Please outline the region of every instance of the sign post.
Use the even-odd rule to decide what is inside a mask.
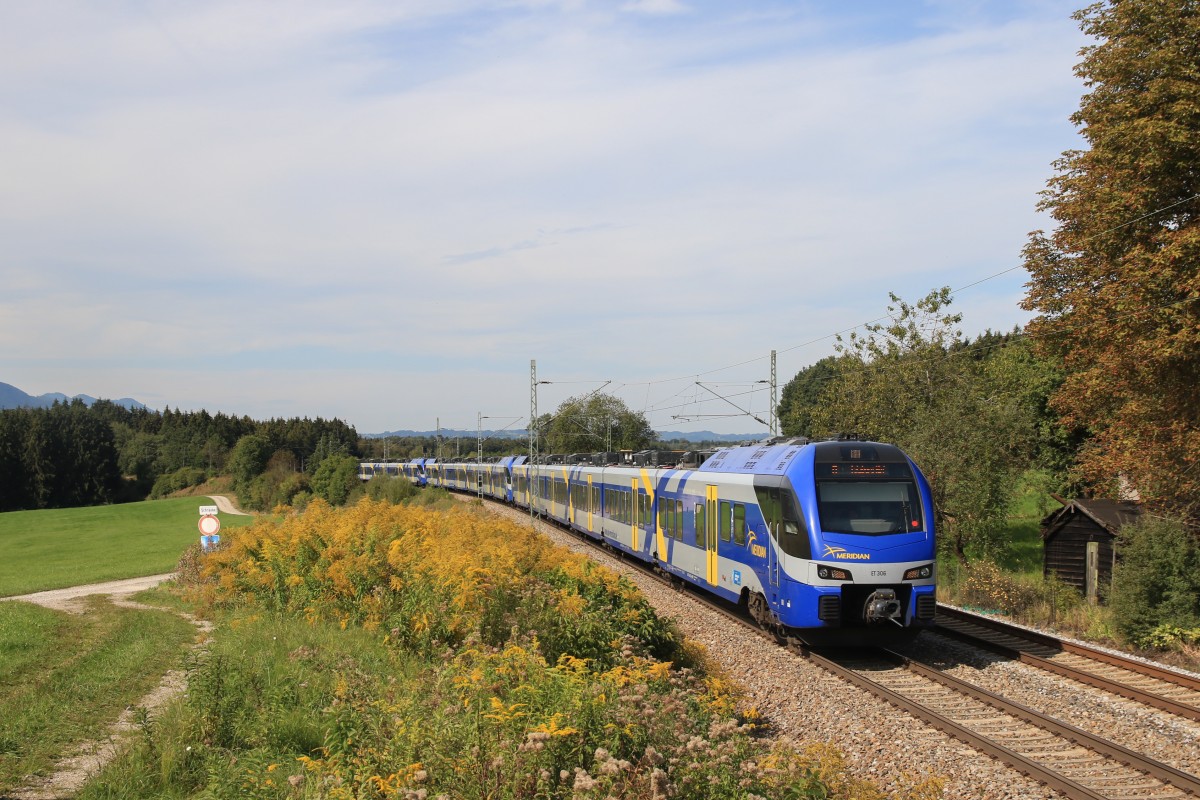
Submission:
[[[198,523],[198,528],[201,534],[201,546],[203,551],[209,551],[216,547],[220,541],[219,533],[221,525],[217,515],[218,510],[216,506],[200,506],[201,516]]]

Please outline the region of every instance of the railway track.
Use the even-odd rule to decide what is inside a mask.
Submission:
[[[932,666],[883,648],[828,649],[811,647],[789,638],[784,646],[818,666],[990,756],[1072,800],[1183,800],[1200,797],[1200,778],[952,676]],[[688,591],[689,597],[760,635],[779,640],[723,601]],[[662,573],[650,570],[663,582],[685,590],[687,585]],[[572,536],[591,542],[576,532],[568,531]]]
[[[1200,779],[1123,747],[891,651],[881,650],[847,653],[808,652],[808,658],[828,670],[1074,800],[1132,800],[1139,797],[1172,800],[1200,796]]]
[[[1124,656],[1015,626],[990,618],[939,604],[936,618],[938,632],[966,643],[1135,701],[1195,721],[1200,721],[1200,679]]]
[[[1071,800],[1183,800],[1200,797],[1200,778],[1079,728],[1070,725],[898,653],[877,649],[836,650],[814,649],[789,638],[785,648],[844,681],[887,702],[949,736],[963,742]],[[779,637],[764,630],[728,604],[693,591],[685,591],[689,598],[756,634],[779,642]],[[597,548],[676,589],[688,586],[621,556],[617,550]],[[596,547],[596,543],[580,533],[556,526],[570,537]]]

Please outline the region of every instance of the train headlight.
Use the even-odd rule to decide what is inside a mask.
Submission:
[[[817,571],[818,577],[824,580],[835,580],[852,581],[853,579],[849,571],[841,568],[824,565],[818,565]]]
[[[933,575],[934,564],[927,564],[921,566],[908,569],[904,574],[903,580],[930,579]]]

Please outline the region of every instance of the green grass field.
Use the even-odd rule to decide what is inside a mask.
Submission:
[[[0,796],[25,783],[28,774],[46,774],[57,759],[74,748],[79,741],[100,737],[125,707],[135,703],[157,684],[167,669],[179,666],[186,645],[196,637],[196,628],[175,613],[118,608],[97,597],[92,599],[87,615],[73,615],[19,602],[0,602],[0,709]]]
[[[104,506],[0,513],[0,597],[84,584],[171,572],[185,548],[198,539],[198,506],[212,502],[207,497],[188,497]],[[251,523],[253,517],[222,514],[222,531]]]

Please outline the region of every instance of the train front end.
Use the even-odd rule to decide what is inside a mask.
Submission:
[[[930,487],[919,469],[898,447],[881,443],[857,441],[828,441],[809,446],[787,472],[809,535],[809,558],[786,571],[781,594],[790,608],[779,610],[789,627],[842,632],[841,639],[873,641],[881,635],[913,634],[933,624],[936,605],[936,543]]]

